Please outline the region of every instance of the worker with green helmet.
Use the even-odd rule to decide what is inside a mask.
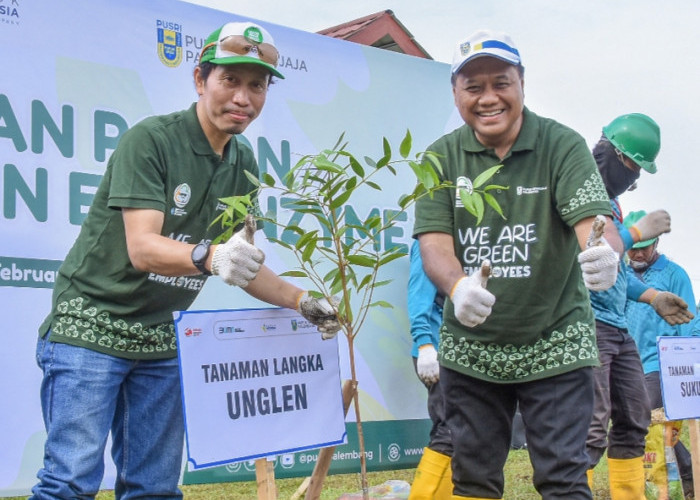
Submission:
[[[594,368],[594,409],[587,440],[587,450],[590,460],[588,473],[589,485],[593,485],[593,470],[607,450],[610,490],[612,500],[643,500],[645,483],[643,461],[646,434],[650,421],[650,403],[645,388],[642,366],[636,344],[628,331],[625,307],[627,299],[651,304],[658,315],[673,321],[677,317],[686,322],[687,304],[674,295],[657,295],[655,290],[636,279],[622,261],[615,285],[606,291],[590,291],[591,304],[595,315],[600,366]],[[641,241],[652,239],[670,230],[670,216],[665,210],[658,210],[642,217],[629,227],[625,227],[618,198],[634,184],[643,170],[653,174],[657,169],[655,161],[660,149],[660,134],[658,125],[649,116],[639,113],[621,115],[604,127],[602,136],[593,149],[593,154],[609,197],[614,219],[606,224],[605,233],[607,241],[622,241],[624,248],[615,248],[622,258],[624,251]]]
[[[658,336],[696,336],[700,333],[693,323],[663,321],[648,304],[628,301],[626,305],[626,315],[630,335],[635,341],[639,351],[644,373],[646,390],[649,397],[652,409],[663,407],[657,340]],[[659,238],[657,237],[635,243],[627,254],[630,266],[638,278],[648,286],[658,290],[654,303],[666,296],[674,296],[688,304],[691,312],[695,312],[695,300],[691,281],[686,271],[679,265],[658,251]],[[694,495],[692,461],[690,454],[680,439],[674,448],[685,497],[690,498]],[[646,212],[642,210],[627,214],[624,220],[625,226],[632,227],[646,216]]]

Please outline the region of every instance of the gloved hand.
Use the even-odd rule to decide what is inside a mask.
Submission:
[[[605,217],[599,215],[594,222],[589,236],[587,242],[587,248],[578,254],[578,261],[581,267],[583,278],[586,288],[592,291],[603,291],[611,288],[614,284],[617,278],[619,263],[619,256],[606,241],[602,236],[605,225]]]
[[[217,245],[212,258],[212,274],[219,275],[227,284],[245,288],[257,275],[265,259],[264,253],[253,244],[253,237],[257,226],[252,215],[246,215],[244,227],[233,235],[226,243]]]
[[[476,272],[471,275],[459,279],[454,286],[450,297],[454,305],[454,309],[455,315],[459,322],[468,327],[473,327],[483,323],[492,311],[492,307],[495,302],[495,296],[485,289],[491,270],[489,260],[483,260],[480,272]]]
[[[695,317],[688,309],[688,304],[680,297],[670,292],[664,291],[660,291],[655,295],[650,304],[654,309],[668,324],[673,326],[688,323]]]
[[[647,214],[640,219],[630,228],[634,235],[635,229],[638,233],[639,241],[651,240],[663,234],[671,231],[671,221],[670,214],[664,210],[657,210]]]
[[[317,299],[313,297],[307,291],[300,293],[297,303],[297,311],[307,320],[316,326],[321,333],[323,340],[332,339],[341,328],[340,323],[335,312],[340,301],[337,297],[331,297],[330,302],[325,298]]]
[[[419,347],[417,362],[416,367],[418,376],[421,381],[428,386],[432,385],[439,381],[439,365],[437,357],[437,352],[432,344],[426,344]]]

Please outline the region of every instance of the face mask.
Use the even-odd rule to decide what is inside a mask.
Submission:
[[[630,266],[634,271],[641,272],[645,271],[649,266],[649,263],[642,261],[638,261],[630,260],[629,263]]]
[[[596,145],[593,150],[593,154],[607,191],[610,198],[615,198],[619,196],[631,187],[639,177],[640,173],[627,168],[620,160],[617,155],[615,148],[604,136]]]

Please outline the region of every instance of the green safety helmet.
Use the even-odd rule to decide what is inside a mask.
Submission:
[[[646,211],[642,210],[630,212],[624,219],[623,223],[626,228],[630,228],[637,223],[640,219],[646,215]],[[648,247],[657,241],[658,237],[652,239],[638,242],[633,245],[632,248],[636,249]]]
[[[649,173],[655,173],[657,168],[654,162],[660,150],[660,129],[656,122],[648,116],[640,113],[632,113],[619,116],[608,125],[603,128],[603,133],[612,144],[616,148]]]

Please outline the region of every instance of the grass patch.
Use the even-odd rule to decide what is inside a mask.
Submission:
[[[541,498],[532,485],[532,469],[527,450],[511,450],[505,468],[505,489],[503,498],[509,500],[537,500]],[[182,490],[186,500],[255,500],[257,496],[257,486],[255,481],[192,485],[183,485]],[[320,500],[337,500],[342,494],[359,492],[361,488],[361,481],[359,473],[331,475],[326,478]],[[369,486],[379,485],[388,480],[403,480],[411,484],[416,469],[404,469],[391,471],[372,472],[368,473]],[[604,457],[595,469],[593,495],[594,500],[609,500],[607,461]],[[278,500],[288,500],[294,494],[305,478],[291,478],[289,479],[278,479],[274,482],[278,489]],[[113,491],[102,491],[96,496],[97,500],[114,500]],[[684,426],[681,439],[689,447],[688,427]],[[7,500],[22,500],[27,497],[8,497]]]

